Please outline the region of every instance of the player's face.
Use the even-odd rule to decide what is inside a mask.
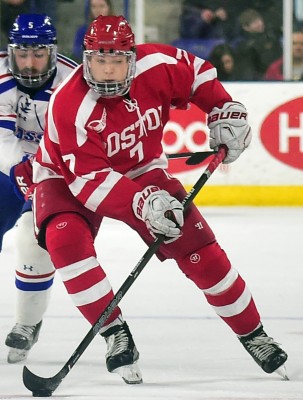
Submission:
[[[100,82],[106,81],[109,82],[119,82],[125,80],[127,75],[129,63],[128,62],[128,57],[125,55],[121,55],[95,54],[91,56],[89,64],[91,73],[95,81]]]
[[[21,74],[27,76],[25,75],[32,76],[37,76],[43,72],[47,71],[49,60],[49,52],[47,48],[40,48],[36,49],[32,48],[25,48],[23,49],[14,49],[14,56],[16,64]]]

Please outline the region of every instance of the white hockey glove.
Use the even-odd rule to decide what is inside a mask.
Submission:
[[[226,145],[228,149],[226,157],[223,162],[225,164],[235,161],[250,143],[252,138],[251,129],[247,121],[247,110],[243,104],[236,102],[226,102],[221,109],[214,107],[208,116],[208,126],[210,130],[210,149],[218,150],[219,145]]]
[[[175,240],[182,235],[180,228],[182,227],[184,222],[183,215],[183,206],[177,199],[173,197],[165,190],[161,190],[155,186],[149,186],[140,192],[136,193],[133,199],[133,210],[137,218],[145,222],[148,229],[153,236],[160,234],[164,235],[169,239],[164,243],[168,243]]]

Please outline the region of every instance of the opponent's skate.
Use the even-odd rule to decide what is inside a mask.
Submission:
[[[122,325],[114,326],[101,335],[104,336],[107,343],[106,364],[109,372],[118,373],[127,384],[138,384],[142,383],[142,376],[137,362],[139,358],[139,353],[136,347],[127,324],[125,321]]]
[[[29,351],[32,347],[37,341],[39,336],[42,320],[39,323],[33,326],[29,326],[23,325],[17,323],[12,329],[12,330],[7,336],[5,343],[10,348],[7,359],[8,363],[17,363],[26,359],[28,355]]]
[[[263,329],[262,324],[260,327],[250,334],[246,336],[239,336],[239,339],[247,351],[261,368],[267,373],[271,373],[276,372],[286,380],[288,379],[286,372],[285,363],[288,357],[285,351],[280,348],[278,343],[275,342],[272,338],[267,335]]]

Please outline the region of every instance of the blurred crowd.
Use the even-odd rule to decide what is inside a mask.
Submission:
[[[210,47],[212,38],[214,46],[209,50],[208,58],[217,69],[219,79],[229,81],[254,80],[283,80],[283,0],[227,0],[223,1],[217,0],[184,0],[180,17],[180,37],[189,41],[207,41]],[[293,24],[294,30],[293,34],[292,59],[293,69],[292,80],[303,80],[303,38],[302,21],[295,11],[293,18]],[[223,42],[216,45],[218,39]]]
[[[179,22],[179,37],[183,40],[182,45],[187,51],[186,43],[207,43],[207,57],[217,69],[219,80],[232,81],[283,80],[283,0],[183,0]],[[73,2],[73,0],[0,0],[1,10],[1,30],[4,37],[8,32],[18,14],[31,12],[44,13],[50,16],[56,26],[57,20],[56,10],[58,2]],[[82,62],[82,43],[85,32],[89,23],[100,14],[107,15],[115,15],[114,0],[83,0],[84,8],[79,12],[83,13],[83,24],[77,28],[69,56],[78,62]],[[303,15],[294,12],[293,24],[294,30],[293,35],[292,58],[293,71],[292,80],[303,80]]]
[[[57,0],[1,0],[1,14],[1,29],[2,33],[7,34],[11,28],[15,19],[19,14],[34,13],[46,13],[52,20],[55,25],[57,21],[57,17],[56,13],[57,9]]]
[[[0,0],[1,30],[3,41],[2,39],[3,44],[7,42],[8,33],[14,22],[16,17],[20,14],[34,13],[43,14],[47,14],[51,19],[54,25],[57,26],[57,7],[59,2],[73,2],[73,0]],[[111,0],[83,0],[83,9],[79,10],[79,12],[83,17],[83,24],[79,26],[76,30],[71,50],[69,56],[77,62],[82,62],[82,44],[84,36],[88,26],[94,18],[101,14],[104,15],[113,15],[114,11]]]

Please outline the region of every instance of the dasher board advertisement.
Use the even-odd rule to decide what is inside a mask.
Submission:
[[[303,82],[239,82],[237,83],[224,83],[226,90],[230,93],[234,100],[242,102],[248,110],[248,117],[253,133],[252,142],[238,160],[231,164],[221,166],[209,181],[207,186],[197,200],[197,204],[218,205],[237,205],[303,205]],[[185,111],[172,109],[170,119],[165,128],[165,133],[163,143],[164,149],[167,154],[182,152],[192,152],[209,150],[207,120],[207,115],[191,103],[189,110]],[[169,171],[180,178],[184,185],[189,188],[195,182],[203,167],[209,160],[196,166],[187,166],[184,160],[169,160]]]

